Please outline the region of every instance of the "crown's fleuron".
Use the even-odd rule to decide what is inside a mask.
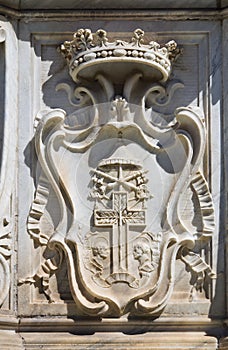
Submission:
[[[82,78],[90,78],[99,71],[100,67],[108,73],[115,74],[120,71],[125,72],[127,67],[136,70],[139,66],[145,76],[154,74],[156,80],[166,81],[170,75],[171,69],[171,64],[180,53],[180,49],[178,49],[175,41],[170,41],[163,46],[154,41],[144,44],[144,31],[138,28],[134,31],[133,36],[129,42],[121,40],[116,40],[109,43],[106,31],[100,29],[93,35],[89,29],[80,29],[74,33],[72,41],[66,41],[61,46],[60,50],[65,57],[68,63],[71,75],[74,81],[78,81]]]

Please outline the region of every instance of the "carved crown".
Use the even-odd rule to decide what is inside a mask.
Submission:
[[[94,73],[98,73],[100,64],[102,64],[102,70],[106,69],[108,73],[114,74],[116,69],[121,69],[124,73],[129,66],[136,70],[139,65],[145,76],[150,76],[154,73],[157,80],[166,81],[170,75],[171,69],[171,64],[180,53],[180,49],[178,49],[175,41],[170,41],[163,46],[154,41],[144,44],[144,31],[138,28],[134,31],[133,36],[129,42],[121,40],[116,40],[112,42],[108,41],[106,30],[100,29],[93,35],[89,29],[80,29],[74,33],[72,41],[66,41],[61,45],[60,50],[65,57],[69,66],[70,74],[74,81],[78,81],[82,78],[88,78]],[[122,68],[120,64],[121,60]]]

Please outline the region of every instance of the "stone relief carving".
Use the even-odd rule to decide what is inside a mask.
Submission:
[[[13,122],[8,119],[8,115],[4,115],[5,120],[3,122],[2,129],[3,127],[4,142],[2,146],[0,145],[1,152],[0,157],[1,166],[0,179],[0,204],[1,202],[0,211],[0,281],[0,305],[1,307],[7,296],[9,292],[11,276],[10,275],[10,262],[9,260],[12,254],[12,233],[14,225],[12,213],[13,209],[13,202],[14,198],[13,187],[14,182],[13,173],[8,164],[14,164],[15,154],[14,155],[15,145],[15,140],[11,140],[11,133],[14,126]],[[6,34],[4,28],[0,27],[0,43],[4,43],[6,39]]]
[[[137,315],[159,315],[168,302],[174,286],[175,262],[178,256],[196,273],[195,288],[202,287],[205,275],[215,277],[210,267],[193,249],[199,244],[206,245],[210,239],[214,228],[214,210],[209,188],[201,169],[206,140],[206,128],[202,114],[197,108],[179,107],[171,118],[153,111],[153,105],[169,103],[176,88],[184,87],[179,81],[168,82],[172,63],[181,52],[174,40],[162,46],[153,41],[144,45],[144,32],[138,28],[129,43],[119,39],[109,43],[105,30],[98,30],[95,36],[87,29],[80,29],[75,33],[72,41],[67,41],[60,48],[67,61],[72,79],[77,85],[75,89],[62,83],[57,87],[65,89],[72,104],[76,106],[75,113],[68,117],[62,109],[44,112],[35,131],[36,150],[40,168],[37,189],[28,219],[28,230],[32,238],[52,252],[51,258],[45,260],[35,275],[19,282],[33,283],[38,278],[43,279],[43,287],[49,301],[53,301],[47,279],[59,267],[64,256],[68,265],[68,275],[73,299],[82,315],[119,317],[124,314]],[[52,203],[58,213],[58,217],[52,220],[51,234],[47,235],[41,230],[41,219],[48,216],[48,207]],[[54,205],[50,194],[51,189],[55,196]],[[49,210],[54,217],[55,210]]]
[[[110,237],[108,245],[103,243],[98,246],[103,251],[107,251],[108,246],[111,247],[111,256],[109,276],[106,277],[106,282],[110,285],[118,281],[127,282],[131,288],[136,283],[138,287],[138,282],[135,276],[128,271],[131,255],[129,253],[130,247],[128,235],[129,226],[145,226],[145,201],[148,197],[148,191],[146,187],[147,180],[144,175],[146,172],[141,170],[142,166],[129,159],[124,159],[119,157],[101,161],[98,166],[98,169],[94,169],[93,182],[94,180],[94,189],[91,195],[96,200],[94,212],[94,225],[97,227],[111,227]],[[97,247],[96,252],[98,253]]]

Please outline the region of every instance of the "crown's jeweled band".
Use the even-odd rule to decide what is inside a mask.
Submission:
[[[161,72],[161,80],[165,81],[169,77],[171,70],[171,62],[175,60],[180,53],[180,49],[177,46],[176,42],[172,40],[167,43],[162,47],[157,42],[152,41],[147,44],[143,44],[144,31],[138,29],[134,31],[133,36],[129,42],[121,40],[116,40],[113,42],[109,42],[107,36],[106,31],[99,29],[94,36],[89,29],[79,29],[73,36],[73,41],[65,41],[60,48],[68,63],[73,80],[77,81],[79,72],[80,72],[85,68],[94,64],[114,63],[117,61],[132,63],[136,62],[151,66]]]

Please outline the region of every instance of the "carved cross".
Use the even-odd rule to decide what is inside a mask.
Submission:
[[[112,226],[111,253],[111,260],[112,262],[111,267],[112,273],[118,273],[123,271],[127,271],[128,267],[128,225],[143,225],[146,223],[145,218],[145,210],[138,210],[128,209],[128,193],[123,191],[113,191],[112,196],[112,209],[100,210],[94,210],[94,221],[96,226],[105,227]]]

